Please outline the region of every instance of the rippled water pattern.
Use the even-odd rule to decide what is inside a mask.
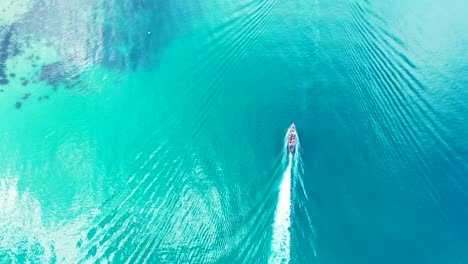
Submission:
[[[442,1],[306,0],[175,1],[125,0],[1,0],[0,5],[0,263],[408,263],[468,263],[468,36],[467,1],[458,0]],[[294,120],[302,143],[296,154],[289,158],[283,135]]]

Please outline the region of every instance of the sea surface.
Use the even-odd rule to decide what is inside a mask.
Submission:
[[[0,263],[255,263],[392,264],[396,263],[455,264],[468,263],[468,33],[467,0],[403,0],[387,1],[365,0],[228,0],[224,1],[192,0],[0,0]],[[300,139],[293,154],[287,152],[288,128],[294,120]]]

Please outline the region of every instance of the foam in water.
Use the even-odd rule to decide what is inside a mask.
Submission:
[[[289,154],[289,158],[288,165],[284,174],[282,182],[280,186],[280,190],[273,228],[272,255],[271,255],[269,263],[289,263],[290,255],[290,235],[289,228],[291,225],[291,176],[292,158],[292,154]]]

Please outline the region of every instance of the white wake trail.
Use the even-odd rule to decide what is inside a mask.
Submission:
[[[291,225],[291,176],[293,156],[289,154],[288,164],[283,176],[283,178],[280,187],[279,197],[277,205],[273,227],[272,252],[269,259],[269,263],[289,263],[290,259],[290,247],[291,235],[289,229]]]

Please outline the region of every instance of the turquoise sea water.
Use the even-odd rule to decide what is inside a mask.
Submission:
[[[129,1],[1,0],[0,7],[0,263],[389,263],[468,263],[468,122],[468,63],[467,2],[459,0],[442,2],[433,0],[407,1],[287,1],[271,0],[229,1]],[[292,120],[296,123],[301,142],[297,152],[289,158],[284,140]]]

